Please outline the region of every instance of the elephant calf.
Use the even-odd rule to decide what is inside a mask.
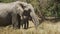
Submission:
[[[21,20],[22,21],[22,25],[24,25],[24,29],[27,29],[29,25],[29,22],[27,21],[32,20],[31,15],[30,17],[30,12],[24,11],[22,15],[23,16]]]

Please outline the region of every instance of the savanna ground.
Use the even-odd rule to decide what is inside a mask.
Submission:
[[[55,24],[55,22],[45,21],[39,25],[37,30],[35,29],[33,23],[30,21],[29,20],[30,24],[28,29],[21,29],[23,28],[19,29],[16,29],[16,30],[11,27],[8,26],[4,27],[0,27],[0,34],[60,34],[60,22],[56,22]]]

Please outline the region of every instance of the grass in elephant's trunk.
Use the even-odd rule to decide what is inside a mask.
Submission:
[[[11,27],[8,26],[4,27],[0,27],[0,34],[60,34],[60,22],[58,22],[54,23],[49,21],[45,21],[39,25],[38,29],[36,30],[34,27],[33,23],[30,21],[29,22],[29,28],[27,29],[21,29],[23,28],[19,29],[16,29],[16,30]]]

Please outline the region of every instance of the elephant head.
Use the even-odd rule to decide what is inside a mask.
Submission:
[[[23,14],[27,16],[30,16],[32,18],[32,20],[36,28],[37,28],[38,25],[39,25],[39,17],[36,14],[33,7],[31,4],[25,3],[24,2],[20,2],[20,4],[24,11],[24,13]],[[26,12],[26,13],[25,12]],[[25,14],[24,13],[25,13]]]
[[[27,19],[32,18],[31,20],[32,20],[36,28],[37,28],[37,27],[39,24],[39,18],[36,14],[32,5],[25,2],[16,1],[15,3],[17,7],[16,6],[17,10],[16,8],[17,12],[17,14],[19,14],[21,18],[24,16],[28,16],[29,18]]]

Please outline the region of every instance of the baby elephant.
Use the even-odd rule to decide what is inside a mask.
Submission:
[[[29,27],[29,22],[27,21],[32,20],[32,17],[30,16],[30,12],[28,12],[24,10],[23,14],[21,15],[23,16],[21,22],[22,20],[21,24],[22,22],[22,27],[23,25],[25,30],[26,29]]]

